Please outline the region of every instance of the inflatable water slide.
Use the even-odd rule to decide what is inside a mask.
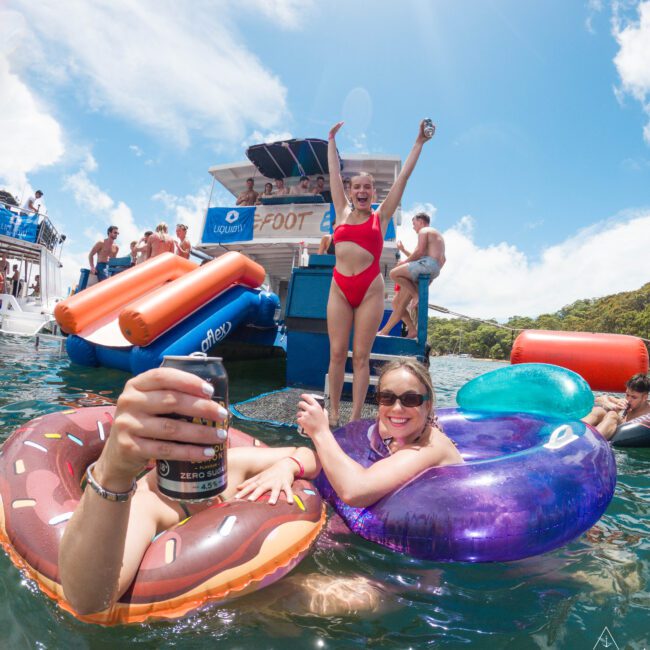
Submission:
[[[201,266],[171,253],[162,254],[99,283],[58,303],[55,312],[56,319],[62,329],[69,334],[66,345],[68,355],[73,362],[88,366],[108,366],[137,374],[160,365],[164,355],[185,355],[197,351],[206,352],[239,327],[250,324],[262,327],[273,327],[275,310],[279,305],[279,297],[259,288],[265,277],[265,268],[240,253],[230,252]]]

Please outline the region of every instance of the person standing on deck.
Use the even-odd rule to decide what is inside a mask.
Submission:
[[[370,352],[384,312],[384,283],[379,264],[386,229],[401,200],[408,180],[415,167],[425,142],[430,139],[425,133],[422,120],[415,143],[398,176],[383,202],[374,212],[371,205],[374,192],[374,179],[368,174],[362,173],[351,178],[350,205],[344,190],[335,138],[343,123],[339,122],[330,129],[328,144],[328,166],[330,173],[330,188],[337,218],[333,237],[336,261],[327,306],[327,323],[330,346],[329,380],[330,390],[330,420],[334,426],[338,424],[340,406],[350,334],[354,328],[352,356],[353,368],[353,399],[352,420],[359,420],[369,384],[369,364]]]
[[[33,196],[29,196],[24,203],[21,209],[27,211],[30,213],[38,213],[40,207],[40,203],[37,204],[38,200],[43,196],[43,192],[41,190],[37,190]]]
[[[418,235],[416,249],[390,271],[390,278],[402,288],[395,299],[391,316],[378,335],[387,335],[392,328],[401,320],[405,320],[408,330],[407,338],[417,338],[417,329],[407,316],[407,308],[410,302],[417,307],[418,299],[418,280],[421,275],[429,275],[431,283],[439,274],[446,261],[445,252],[445,243],[441,234],[430,226],[430,217],[425,213],[418,213],[412,219],[413,228]]]
[[[178,224],[176,227],[176,233],[177,241],[175,242],[176,250],[176,254],[186,259],[189,259],[192,246],[189,240],[186,238],[188,227],[183,224]]]
[[[119,230],[117,226],[110,226],[107,230],[107,239],[96,243],[91,250],[88,257],[89,261],[90,273],[97,275],[97,280],[102,281],[108,278],[108,265],[109,259],[117,257],[119,249],[115,242],[119,234]],[[97,257],[97,264],[95,265],[94,260],[95,254]]]
[[[254,189],[254,179],[251,177],[246,180],[246,184],[247,188],[239,195],[236,201],[236,205],[250,206],[254,206],[257,202],[259,194]]]
[[[156,226],[155,232],[150,235],[147,241],[147,259],[149,259],[165,252],[175,252],[175,243],[172,237],[168,233],[168,227],[166,223],[162,222]]]
[[[12,268],[13,272],[11,278],[12,285],[11,292],[16,299],[18,296],[20,285],[20,275],[19,266],[15,263]]]

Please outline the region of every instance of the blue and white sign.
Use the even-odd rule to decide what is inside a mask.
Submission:
[[[203,243],[229,243],[243,241],[249,241],[253,239],[253,231],[255,212],[255,207],[214,207],[208,209],[202,240]]]
[[[2,235],[31,242],[36,242],[38,229],[38,214],[18,214],[5,209],[0,208],[0,235]]]

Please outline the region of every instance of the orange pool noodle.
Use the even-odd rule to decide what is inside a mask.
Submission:
[[[254,288],[259,287],[266,277],[264,268],[246,256],[236,252],[229,252],[180,277],[173,282],[149,293],[126,307],[119,315],[120,328],[126,339],[134,345],[146,346],[171,327],[196,310],[235,282]]]
[[[94,285],[58,303],[54,311],[55,318],[64,331],[71,334],[78,334],[88,325],[124,305],[134,300],[147,291],[173,280],[197,268],[197,264],[172,253],[164,253]]]
[[[617,392],[624,392],[626,383],[635,373],[647,373],[649,364],[647,350],[642,339],[628,335],[538,330],[525,330],[519,334],[514,343],[510,359],[513,364],[534,362],[554,364],[575,371],[585,379],[593,390]]]

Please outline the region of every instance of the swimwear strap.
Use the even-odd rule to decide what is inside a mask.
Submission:
[[[299,471],[297,478],[302,478],[304,475],[305,471],[304,467],[300,461],[294,457],[292,456],[287,457],[298,465]]]
[[[118,502],[126,502],[135,492],[137,488],[137,484],[134,478],[130,489],[125,492],[115,492],[108,490],[100,485],[93,476],[92,471],[96,464],[95,462],[88,466],[86,473],[87,483],[100,497],[109,501]]]

